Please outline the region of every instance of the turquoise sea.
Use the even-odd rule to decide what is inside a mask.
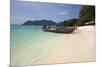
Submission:
[[[43,27],[41,26],[36,26],[20,25],[11,25],[10,28],[11,28],[10,30],[11,34],[10,37],[11,37],[10,41],[11,45],[10,43],[11,49],[11,65],[32,65],[36,62],[38,61],[41,56],[45,55],[45,53],[46,53],[52,48],[56,45],[54,41],[55,41],[60,34],[48,32],[44,32],[41,28]]]

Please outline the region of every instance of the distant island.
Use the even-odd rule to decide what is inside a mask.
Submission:
[[[52,25],[56,25],[56,22],[49,20],[39,20],[31,21],[33,20],[29,20],[25,22],[21,25],[46,25],[51,26]]]

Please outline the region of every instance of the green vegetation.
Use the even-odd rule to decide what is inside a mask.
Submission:
[[[79,15],[79,19],[74,18],[73,20],[73,18],[68,20],[66,20],[62,22],[61,22],[58,24],[56,25],[59,26],[65,26],[63,27],[69,26],[73,26],[77,25],[78,26],[82,26],[86,23],[91,21],[95,21],[95,6],[91,6],[86,5],[82,6],[82,10],[81,8]]]
[[[80,25],[78,26],[83,25],[87,22],[94,21],[95,21],[95,6],[90,6],[84,5],[86,6],[83,6],[79,14],[80,16],[78,22],[77,21],[76,25]]]
[[[68,19],[70,20],[66,20],[62,22],[61,22],[58,24],[56,25],[61,27],[62,25],[64,27],[69,26],[73,26],[77,23],[78,19]]]

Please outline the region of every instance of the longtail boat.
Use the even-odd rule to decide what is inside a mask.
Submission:
[[[44,29],[44,31],[49,32],[62,33],[71,33],[77,28],[75,27],[69,27],[60,29],[59,28],[55,29]]]

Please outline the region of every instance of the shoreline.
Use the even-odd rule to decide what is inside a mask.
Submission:
[[[63,63],[78,62],[88,62],[88,61],[90,62],[95,61],[95,39],[94,41],[95,37],[95,26],[81,26],[83,27],[78,27],[78,30],[71,34],[67,34],[61,35],[57,38],[55,42],[57,45],[50,50],[44,55],[37,60],[38,61],[33,62],[33,64],[48,64]]]

